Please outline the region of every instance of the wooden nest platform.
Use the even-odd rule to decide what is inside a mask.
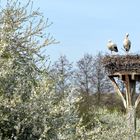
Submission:
[[[107,73],[110,75],[114,75],[116,73],[124,74],[128,73],[126,74],[131,73],[135,73],[140,74],[140,55],[136,54],[138,55],[108,55],[104,56],[103,60],[102,61],[103,64]]]

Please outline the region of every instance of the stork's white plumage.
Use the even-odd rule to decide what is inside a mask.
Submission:
[[[123,42],[123,46],[126,52],[128,53],[131,47],[131,41],[129,39],[128,40],[129,34],[127,33]]]
[[[108,49],[112,52],[111,53],[113,52],[111,51],[118,52],[118,50],[117,45],[110,40],[109,40],[107,45]]]

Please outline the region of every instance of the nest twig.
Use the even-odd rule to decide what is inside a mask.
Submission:
[[[131,72],[140,73],[140,55],[136,54],[137,55],[108,55],[104,56],[104,57],[102,61],[106,71],[109,74],[113,74],[117,72],[122,73]]]

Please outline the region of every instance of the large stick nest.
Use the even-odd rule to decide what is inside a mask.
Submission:
[[[130,72],[140,73],[140,55],[136,54],[138,55],[108,55],[104,56],[103,61],[102,61],[106,71],[109,74],[113,74],[118,72],[121,73],[132,73]]]

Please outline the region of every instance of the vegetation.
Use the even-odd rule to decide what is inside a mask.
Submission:
[[[48,64],[49,60],[44,51],[46,46],[57,43],[55,39],[50,34],[46,34],[46,29],[50,26],[49,21],[45,22],[42,14],[37,10],[33,10],[33,6],[30,1],[25,5],[21,4],[19,0],[6,0],[5,6],[0,9],[0,86],[0,139],[3,140],[89,140],[106,140],[110,139],[115,140],[121,139],[125,140],[131,137],[127,130],[125,123],[125,111],[119,97],[115,94],[109,81],[105,75],[105,72],[100,59],[104,56],[100,53],[95,56],[86,53],[77,63],[76,67],[73,66],[73,63],[69,62],[66,56],[61,56],[56,62]],[[139,139],[140,129],[140,120],[138,119],[138,126],[136,136]]]

